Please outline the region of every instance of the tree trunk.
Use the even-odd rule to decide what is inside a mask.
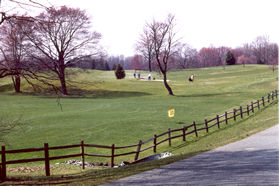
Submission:
[[[168,85],[167,80],[166,72],[163,73],[164,80],[164,84],[167,89],[169,93],[169,95],[173,96],[174,95],[172,90],[170,86]]]
[[[15,92],[16,93],[20,93],[21,92],[20,89],[21,82],[20,84],[21,81],[20,76],[16,75],[17,76],[12,76],[13,84]]]
[[[151,61],[149,58],[149,72],[152,72]]]
[[[65,68],[61,67],[60,70],[60,72],[59,76],[61,87],[61,91],[63,95],[68,95],[66,84],[65,75]]]

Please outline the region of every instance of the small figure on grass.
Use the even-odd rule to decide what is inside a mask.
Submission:
[[[191,74],[190,78],[189,76],[189,81],[192,82],[194,81],[194,74]]]
[[[140,79],[140,72],[138,72],[138,79]]]
[[[148,80],[151,80],[151,74],[148,74]]]
[[[136,69],[134,73],[134,78],[136,78]]]

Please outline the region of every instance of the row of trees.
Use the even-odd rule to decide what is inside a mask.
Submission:
[[[235,64],[256,64],[277,65],[278,61],[278,45],[269,41],[268,36],[258,36],[253,42],[249,44],[245,44],[241,47],[233,48],[223,46],[221,47],[215,47],[213,46],[201,48],[200,50],[195,49],[188,44],[179,42],[177,46],[176,53],[173,54],[170,60],[168,67],[170,69],[178,69],[199,68],[216,66],[227,65],[226,60],[227,53],[230,52],[235,58]],[[122,55],[118,56],[106,56],[96,61],[96,59],[92,59],[83,63],[85,65],[78,65],[75,67],[103,70],[114,70],[117,64],[121,64],[126,70],[130,69],[154,71],[158,71],[159,69],[157,65],[153,55],[149,50],[151,48],[144,48],[137,46],[137,52],[134,56],[130,56],[126,57]],[[90,65],[95,62],[99,63],[95,65]],[[150,57],[148,57],[148,50],[149,54]]]
[[[236,48],[224,47],[216,47],[212,46],[203,48],[198,51],[198,50],[185,43],[179,43],[177,48],[177,52],[173,55],[170,61],[169,69],[178,69],[199,68],[216,66],[227,65],[226,60],[226,56],[231,53],[235,59],[235,64],[258,64],[277,65],[278,59],[278,45],[275,43],[270,43],[267,36],[260,36],[254,41],[250,44],[245,44],[241,47]],[[128,56],[126,57],[122,55],[116,56],[111,56],[103,55],[98,58],[92,57],[85,58],[76,63],[72,64],[71,67],[75,67],[85,69],[110,70],[114,70],[118,63],[126,70],[137,70],[158,71],[159,69],[154,60],[150,60],[142,55],[138,50],[138,53],[133,56]],[[267,45],[261,48],[256,46],[256,42],[259,38],[267,40]],[[144,49],[140,48],[142,50]]]
[[[176,69],[199,68],[217,66],[226,65],[226,56],[229,51],[234,56],[236,60],[236,64],[257,64],[276,65],[278,62],[278,44],[269,42],[268,36],[259,36],[250,44],[245,44],[241,47],[233,48],[223,46],[221,47],[213,47],[215,46],[201,48],[199,51],[189,45],[185,43],[178,43],[176,51],[170,60],[169,65],[169,69]],[[130,69],[138,68],[136,69],[155,70],[157,69],[154,65],[155,60],[151,58],[152,60],[145,58],[143,53],[139,50],[139,55],[135,55],[132,59],[130,65]],[[146,46],[146,52],[148,49]],[[151,60],[151,65],[149,64]],[[140,49],[143,50],[143,48]]]

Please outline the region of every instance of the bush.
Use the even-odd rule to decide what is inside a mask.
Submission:
[[[125,78],[125,72],[123,68],[119,63],[116,67],[115,72],[116,77],[117,79],[121,79]]]
[[[231,52],[232,51],[228,51],[226,54],[226,56],[225,61],[227,65],[235,65],[236,64],[236,60],[234,56]]]

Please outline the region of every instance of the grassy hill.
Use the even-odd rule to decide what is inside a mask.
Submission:
[[[272,90],[278,89],[278,81],[277,70],[274,74],[266,65],[248,65],[244,66],[228,66],[225,70],[221,67],[187,70],[170,71],[168,75],[169,83],[174,92],[175,96],[169,96],[161,81],[140,81],[133,78],[133,71],[126,71],[126,79],[117,81],[112,71],[105,71],[69,69],[69,72],[76,72],[68,77],[72,82],[69,86],[70,96],[61,98],[62,110],[57,104],[55,96],[44,93],[35,94],[29,85],[23,82],[23,93],[18,95],[13,93],[10,78],[0,79],[0,113],[3,117],[12,119],[22,117],[25,122],[24,126],[17,128],[7,135],[8,149],[15,149],[33,147],[42,147],[44,142],[48,142],[50,146],[77,144],[83,139],[86,143],[109,145],[114,144],[118,146],[138,143],[139,139],[146,140],[152,138],[154,134],[165,132],[169,128],[180,128],[184,125],[190,125],[193,121],[200,122],[216,114],[222,114],[226,111],[240,105],[245,105],[256,99],[260,98]],[[175,108],[175,117],[169,119],[166,112],[171,108]],[[188,79],[191,73],[195,74],[195,80],[192,84]],[[158,80],[163,78],[155,72],[151,75]],[[147,78],[148,72],[142,72],[142,77]],[[40,156],[36,152],[33,156]],[[69,154],[75,151],[69,150]],[[167,146],[161,149],[166,150]]]

